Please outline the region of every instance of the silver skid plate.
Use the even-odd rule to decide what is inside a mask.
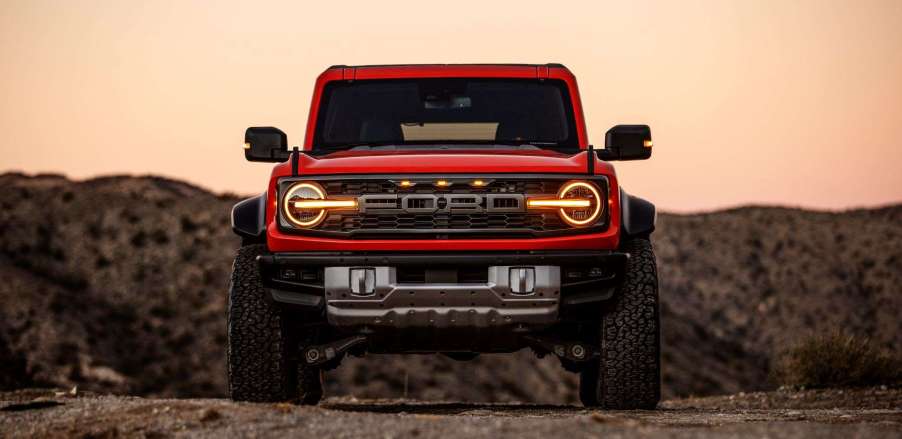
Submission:
[[[398,283],[396,267],[378,266],[361,267],[327,267],[324,272],[328,322],[335,326],[441,327],[485,327],[515,325],[540,326],[557,322],[560,296],[560,268],[556,266],[488,266],[488,283]]]

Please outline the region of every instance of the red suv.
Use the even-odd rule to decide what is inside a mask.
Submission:
[[[589,144],[576,81],[566,66],[548,65],[444,65],[332,66],[316,80],[303,147],[288,148],[285,133],[273,127],[252,127],[245,134],[245,157],[250,161],[276,162],[265,193],[236,204],[232,213],[233,230],[243,239],[234,263],[229,294],[228,357],[231,398],[244,401],[295,401],[314,405],[322,396],[322,371],[337,367],[345,356],[372,353],[439,353],[464,362],[482,353],[508,353],[529,347],[538,355],[556,355],[566,370],[581,374],[579,396],[585,405],[613,409],[654,409],[660,397],[660,335],[656,264],[650,239],[655,223],[654,205],[624,192],[609,161],[650,158],[652,142],[648,125],[618,125],[606,132],[604,149]]]

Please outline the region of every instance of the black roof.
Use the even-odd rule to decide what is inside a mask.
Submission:
[[[563,64],[557,63],[536,64],[524,63],[442,63],[414,63],[410,64],[383,64],[361,65],[333,65],[328,68],[357,68],[380,67],[404,67],[409,66],[413,67],[420,66],[512,66],[535,67],[541,66],[559,68],[567,68]]]

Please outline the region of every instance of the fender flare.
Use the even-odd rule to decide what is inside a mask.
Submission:
[[[265,219],[266,193],[243,200],[233,206],[231,214],[231,223],[232,229],[235,233],[243,238],[256,239],[262,239],[266,229]]]
[[[626,191],[620,188],[621,212],[621,219],[622,235],[630,237],[649,235],[655,230],[656,220],[656,209],[653,203],[639,197],[629,195]]]

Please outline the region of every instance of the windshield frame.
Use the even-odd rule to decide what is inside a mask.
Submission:
[[[364,147],[380,147],[380,149],[389,149],[394,145],[400,150],[412,150],[420,146],[424,149],[471,149],[485,147],[520,149],[524,146],[569,153],[577,152],[582,149],[581,144],[580,121],[581,113],[577,113],[570,85],[565,79],[554,78],[496,77],[468,76],[464,77],[413,77],[357,80],[353,81],[337,80],[324,82],[317,104],[310,109],[315,111],[317,121],[309,127],[314,129],[307,149],[316,154],[324,154]],[[336,143],[330,144],[321,139],[332,92],[338,88],[368,83],[405,82],[442,79],[454,79],[478,81],[535,83],[555,86],[560,94],[567,136],[562,142],[554,142],[505,139],[483,140],[413,140],[398,142],[378,142]]]

